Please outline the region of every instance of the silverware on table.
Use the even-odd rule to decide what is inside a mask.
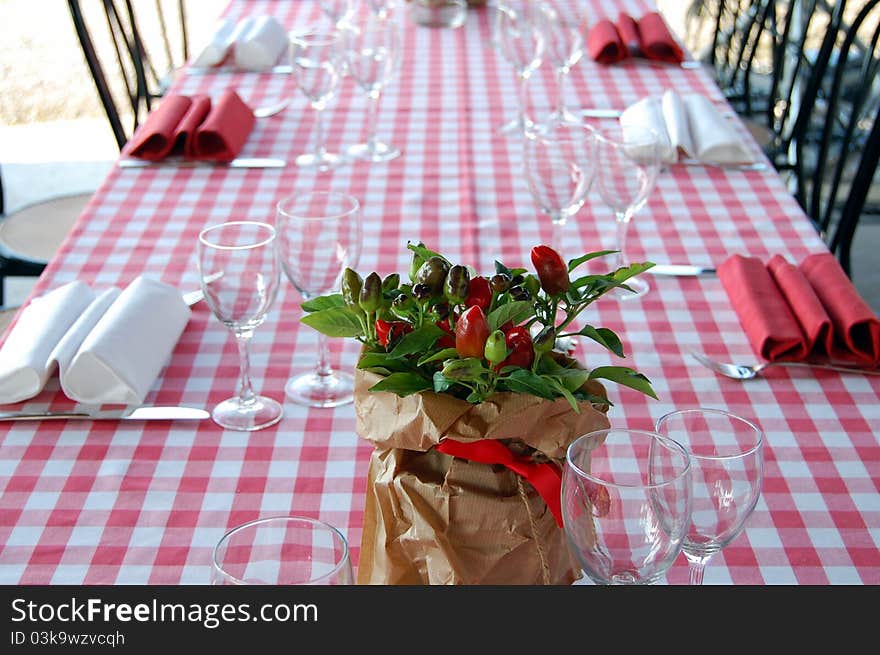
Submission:
[[[755,378],[766,368],[773,367],[815,368],[847,373],[852,373],[870,375],[880,375],[880,369],[871,369],[853,366],[812,362],[767,362],[751,365],[720,362],[711,359],[700,353],[691,352],[692,356],[703,365],[721,375],[734,379],[743,380]]]
[[[718,168],[726,170],[748,172],[758,172],[767,170],[767,164],[763,162],[743,163],[725,163],[709,162],[691,159],[683,159],[677,163],[687,166],[703,166],[713,168]]]
[[[118,161],[120,168],[159,168],[163,167],[180,168],[282,168],[286,166],[286,160],[275,158],[237,158],[227,162],[214,162],[197,160],[169,159],[153,161],[131,158],[125,158]]]
[[[79,410],[61,411],[0,411],[0,421],[29,420],[57,420],[61,419],[102,420],[202,420],[210,418],[210,413],[203,409],[178,406],[143,406],[132,409],[87,412]]]
[[[716,269],[711,267],[707,267],[692,265],[670,264],[656,264],[645,272],[647,273],[664,276],[685,276],[716,275]]]

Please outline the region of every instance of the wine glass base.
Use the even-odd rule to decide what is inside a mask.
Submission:
[[[322,375],[312,372],[299,375],[290,379],[285,386],[285,394],[292,401],[298,404],[313,407],[335,407],[353,402],[354,396],[354,378],[349,374],[338,371],[333,371],[327,375]]]
[[[647,282],[635,276],[624,283],[632,289],[632,291],[621,288],[617,288],[612,292],[615,297],[621,300],[628,300],[641,297],[649,291],[650,287]]]
[[[354,145],[347,149],[347,154],[351,157],[366,161],[377,162],[386,162],[394,159],[401,155],[401,151],[396,147],[380,142],[373,142]]]
[[[313,169],[320,171],[325,171],[334,169],[346,161],[341,155],[325,152],[320,154],[304,154],[296,157],[295,162],[298,167]]]
[[[283,415],[282,405],[273,399],[257,395],[252,403],[242,404],[237,397],[228,399],[216,405],[212,411],[212,420],[223,428],[240,431],[254,431],[269,427],[279,422]]]
[[[506,123],[499,128],[498,127],[498,132],[505,135],[519,135],[530,134],[534,132],[536,128],[536,124],[529,119],[516,118]]]
[[[564,108],[560,111],[554,111],[545,118],[545,125],[558,125],[575,126],[584,124],[583,118],[578,116],[566,108]]]

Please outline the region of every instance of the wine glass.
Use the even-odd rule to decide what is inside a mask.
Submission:
[[[338,31],[307,31],[291,35],[291,58],[292,74],[299,89],[309,101],[316,113],[315,146],[313,152],[298,156],[295,161],[298,166],[323,171],[330,170],[342,162],[343,158],[339,154],[327,152],[325,145],[325,134],[323,116],[328,103],[337,96],[341,77],[341,46]]]
[[[540,26],[537,5],[528,0],[505,0],[497,5],[494,25],[495,31],[494,38],[503,57],[513,65],[519,82],[518,100],[519,104],[519,116],[501,127],[500,131],[505,134],[526,133],[534,129],[534,124],[527,114],[527,83],[532,74],[541,64],[545,46],[544,36]]]
[[[562,232],[568,218],[575,215],[585,202],[596,172],[595,155],[595,131],[585,124],[571,125],[563,123],[555,123],[524,138],[523,155],[525,176],[530,192],[541,211],[550,217],[552,224],[552,246],[558,251],[562,249]]]
[[[316,191],[292,194],[278,201],[276,210],[282,266],[289,280],[306,300],[329,293],[339,288],[343,271],[347,267],[356,268],[361,248],[360,202],[351,195],[337,192]],[[319,332],[318,361],[314,371],[297,375],[289,379],[285,387],[287,397],[300,404],[315,407],[333,407],[353,401],[354,378],[347,372],[333,370],[328,361],[327,336]]]
[[[663,142],[658,132],[646,127],[621,125],[601,127],[596,133],[597,175],[596,183],[601,197],[615,214],[617,229],[617,268],[627,267],[626,244],[627,230],[634,214],[645,205],[649,196],[653,190],[662,165]],[[620,299],[627,299],[644,295],[650,289],[646,281],[635,276],[625,283],[630,288],[619,287],[612,292]]]
[[[388,18],[397,6],[397,0],[368,0],[369,8],[378,16],[382,18]]]
[[[237,341],[240,359],[240,372],[237,396],[223,401],[212,409],[212,418],[220,426],[234,430],[253,431],[273,425],[281,419],[283,413],[282,406],[276,400],[254,393],[250,376],[249,343],[256,327],[263,323],[267,312],[275,300],[280,282],[280,271],[275,228],[268,224],[250,221],[234,221],[208,227],[200,232],[198,246],[198,266],[202,290],[206,302],[218,320],[233,332]]]
[[[319,0],[320,7],[322,11],[332,22],[337,27],[341,27],[351,15],[354,9],[354,0]]]
[[[338,529],[324,522],[307,517],[277,516],[252,521],[233,528],[223,536],[214,548],[212,562],[212,585],[352,585],[354,577],[347,540]]]
[[[723,410],[698,408],[674,411],[657,420],[656,431],[687,447],[692,463],[693,497],[691,526],[685,538],[682,549],[688,559],[690,584],[702,585],[706,565],[710,559],[741,533],[760,496],[763,479],[763,431],[752,422]]]
[[[401,48],[401,39],[399,26],[393,19],[370,12],[358,12],[348,23],[343,31],[347,69],[350,76],[367,95],[369,106],[367,124],[371,132],[366,142],[352,146],[347,150],[350,156],[373,162],[383,162],[392,160],[401,154],[400,149],[377,140],[377,115],[382,90],[391,80],[397,70]]]
[[[557,96],[555,109],[548,118],[549,123],[578,124],[582,121],[566,107],[564,99],[565,82],[572,67],[582,58],[584,51],[585,14],[581,11],[582,16],[578,19],[558,7],[543,2],[541,6],[546,58],[555,70],[557,85]]]
[[[568,447],[563,470],[561,498],[564,529],[569,544],[585,573],[597,584],[651,584],[660,581],[679,553],[690,522],[691,498],[690,464],[687,452],[681,445],[656,433],[647,431],[609,428],[592,432],[578,438]]]

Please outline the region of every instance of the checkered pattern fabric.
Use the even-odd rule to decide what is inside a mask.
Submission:
[[[252,106],[267,106],[290,96],[291,106],[274,117],[259,120],[241,155],[285,158],[284,169],[113,168],[38,284],[35,295],[78,278],[95,287],[123,286],[142,273],[189,290],[198,287],[195,244],[201,228],[230,219],[273,221],[275,201],[291,192],[320,188],[349,191],[362,202],[364,230],[360,271],[408,271],[407,240],[419,240],[451,257],[489,273],[496,258],[510,266],[527,265],[531,246],[550,241],[551,224],[537,209],[522,177],[520,140],[499,135],[496,129],[517,114],[516,82],[512,68],[492,47],[490,8],[471,9],[464,27],[452,30],[417,27],[403,11],[404,49],[400,72],[380,101],[378,136],[402,149],[404,155],[387,164],[351,163],[329,173],[307,172],[292,164],[308,148],[316,117],[285,74],[181,74],[175,91],[217,93],[232,87]],[[353,408],[309,409],[288,403],[279,425],[256,433],[225,431],[211,422],[24,422],[0,424],[0,582],[19,584],[208,583],[213,546],[230,527],[258,517],[290,513],[314,516],[337,526],[347,536],[357,565],[370,446],[356,435]],[[660,400],[610,384],[612,425],[645,428],[674,407],[722,407],[757,421],[767,434],[763,495],[744,532],[709,564],[706,584],[880,584],[880,378],[819,371],[775,370],[744,383],[716,376],[688,356],[692,349],[728,361],[757,359],[717,278],[650,278],[651,292],[637,301],[600,300],[584,316],[591,324],[609,327],[621,335],[627,351],[623,361],[582,342],[578,356],[591,367],[620,362],[650,377]],[[796,260],[825,247],[774,171],[743,172],[673,164],[662,173],[655,192],[630,225],[628,249],[631,260],[716,265],[733,252],[765,257],[777,252]],[[146,402],[207,407],[233,394],[238,370],[237,347],[228,331],[200,304]],[[705,71],[633,60],[605,67],[585,57],[576,65],[565,88],[569,106],[618,108],[667,88],[704,93],[721,104],[724,98]],[[301,297],[288,282],[252,343],[252,372],[257,390],[282,400],[285,380],[315,364],[317,333],[299,324]],[[614,246],[614,219],[595,192],[564,231],[565,257]],[[365,138],[368,100],[346,79],[340,98],[327,109],[327,146],[335,151]],[[292,31],[323,19],[316,1],[258,3]],[[528,84],[532,112],[550,109],[556,89],[552,71],[540,69]],[[651,6],[639,0],[581,2],[593,20],[625,9],[637,15]],[[33,409],[70,406],[54,380],[40,396],[20,406]],[[352,369],[358,344],[332,339],[333,365]],[[671,585],[688,581],[683,555],[668,574]],[[254,9],[254,3],[232,0],[226,14],[235,19]]]

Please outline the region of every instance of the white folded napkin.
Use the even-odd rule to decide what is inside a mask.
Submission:
[[[266,70],[276,64],[283,53],[287,50],[289,43],[289,37],[283,26],[273,16],[259,16],[254,19],[249,29],[238,38],[234,45],[234,55],[237,68],[244,70],[255,71]]]
[[[683,157],[713,164],[744,164],[753,162],[753,155],[730,123],[706,97],[696,93],[681,95],[668,89],[662,96],[645,98],[630,106],[620,115],[621,126],[638,125],[651,127],[667,137],[668,145],[664,153],[664,161],[672,163]]]
[[[206,67],[215,66],[221,63],[226,57],[239,31],[235,22],[228,18],[224,18],[218,22],[208,41],[201,49],[196,57],[192,60],[192,65],[198,67]]]
[[[63,392],[72,400],[88,404],[141,404],[168,359],[188,321],[191,312],[177,288],[149,278],[138,277],[122,291],[114,288],[97,295],[82,282],[73,282],[32,301],[25,309],[0,351],[0,403],[15,403],[38,394],[57,365]]]

